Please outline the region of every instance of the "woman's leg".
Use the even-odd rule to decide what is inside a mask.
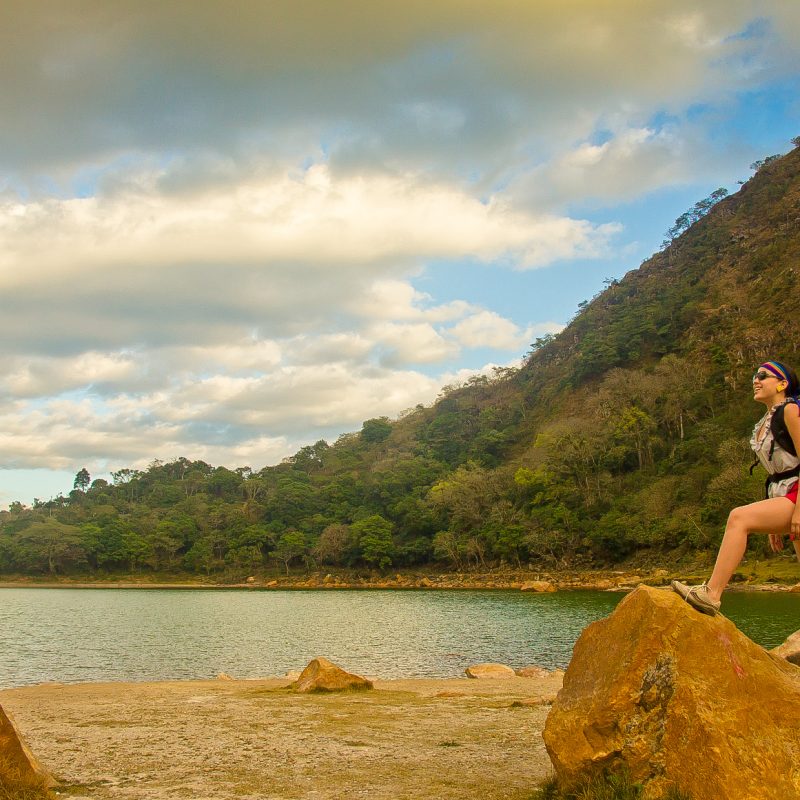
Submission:
[[[790,500],[784,497],[778,497],[757,502],[733,509],[729,516],[728,521],[712,575],[707,584],[708,594],[713,601],[719,601],[723,591],[741,561],[745,551],[749,534],[754,533],[785,535],[788,531],[795,506]],[[800,549],[795,541],[795,549],[800,559]]]

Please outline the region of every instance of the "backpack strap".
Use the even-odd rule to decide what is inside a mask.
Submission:
[[[770,423],[770,429],[773,436],[773,442],[770,448],[769,457],[771,461],[774,449],[776,443],[784,450],[794,456],[797,456],[796,448],[786,425],[784,415],[786,406],[791,403],[798,404],[797,398],[790,398],[776,409],[773,414]]]

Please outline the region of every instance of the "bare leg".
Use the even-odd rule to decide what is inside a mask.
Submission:
[[[707,584],[708,594],[715,602],[719,600],[733,573],[740,563],[746,549],[748,537],[751,533],[774,534],[784,534],[788,532],[795,505],[784,496],[761,501],[733,509],[729,516],[728,521],[712,575]],[[796,552],[800,560],[800,550],[798,542],[794,542]]]
[[[798,561],[800,562],[800,540],[794,540],[792,543],[794,547],[795,553]]]

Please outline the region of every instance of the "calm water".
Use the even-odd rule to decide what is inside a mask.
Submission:
[[[445,677],[462,675],[466,665],[483,661],[499,661],[515,667],[534,664],[550,668],[567,666],[575,639],[588,623],[609,614],[623,595],[588,591],[539,595],[514,591],[252,591],[30,589],[0,589],[0,688],[50,681],[67,682],[210,678],[222,671],[241,678],[277,675],[302,667],[312,658],[321,654],[353,671],[384,678],[418,676]],[[800,594],[739,594],[726,597],[726,612],[747,635],[766,647],[775,646],[800,627]]]

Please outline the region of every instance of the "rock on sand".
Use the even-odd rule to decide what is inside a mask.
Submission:
[[[470,666],[465,671],[467,677],[476,679],[487,678],[511,678],[516,677],[515,671],[509,666],[498,663],[487,662]]]
[[[292,687],[295,692],[303,693],[318,692],[328,692],[372,689],[373,685],[371,681],[361,676],[347,672],[323,657],[319,657],[312,660],[303,671]]]

